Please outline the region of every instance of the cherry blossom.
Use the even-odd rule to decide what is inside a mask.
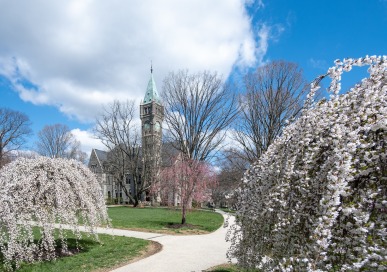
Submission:
[[[281,137],[277,138],[267,151],[244,175],[243,184],[238,191],[238,210],[236,216],[236,224],[228,234],[228,238],[233,243],[228,253],[230,258],[235,257],[241,266],[249,268],[259,268],[265,271],[387,271],[387,265],[387,56],[367,56],[359,59],[347,59],[335,61],[335,66],[329,69],[326,75],[319,77],[313,82],[301,116],[294,122],[285,128]],[[368,65],[369,77],[364,79],[345,94],[340,94],[342,73],[351,71],[352,67]],[[315,101],[314,97],[320,81],[326,77],[332,78],[328,90],[332,94],[329,100]]]
[[[39,157],[35,159],[21,158],[5,166],[0,172],[0,250],[3,255],[6,269],[12,270],[12,264],[16,263],[16,269],[22,261],[29,262],[56,259],[54,233],[58,233],[63,253],[67,251],[66,232],[60,225],[59,230],[55,230],[55,224],[67,224],[79,240],[82,236],[79,227],[80,223],[85,226],[88,235],[94,234],[96,239],[98,238],[94,231],[96,226],[108,223],[108,216],[100,185],[93,173],[85,166],[75,160],[59,159],[52,159],[45,157]],[[38,227],[42,236],[38,242],[34,241],[33,227]]]
[[[174,202],[177,196],[179,200],[178,202],[182,209],[182,224],[186,224],[186,217],[187,209],[191,208],[192,201],[196,201],[200,203],[211,200],[211,189],[217,184],[216,175],[209,165],[205,162],[189,159],[183,159],[181,155],[171,160],[171,165],[163,169],[160,174],[160,181],[154,185],[153,191],[160,195],[163,203]]]

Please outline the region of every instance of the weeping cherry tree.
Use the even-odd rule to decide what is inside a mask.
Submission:
[[[60,240],[61,255],[66,254],[69,250],[67,246],[67,233],[64,229],[63,224],[75,234],[77,240],[81,239],[82,235],[78,224],[84,224],[86,233],[93,234],[98,238],[94,231],[96,226],[108,223],[108,216],[100,185],[93,173],[85,166],[75,160],[59,159],[52,159],[45,157],[40,157],[35,159],[27,159],[21,158],[5,166],[0,172],[0,250],[3,257],[5,269],[10,270],[14,267],[18,268],[21,262],[31,262],[45,260],[51,260],[56,258],[56,239]],[[41,238],[37,239],[34,235],[35,228],[39,230]]]
[[[284,129],[283,133],[245,174],[242,185],[239,189],[236,224],[228,234],[232,244],[228,253],[229,257],[235,257],[241,266],[266,271],[387,271],[387,89],[387,56],[366,58],[337,60],[334,67],[330,68],[326,74],[313,82],[304,108],[299,119]],[[344,71],[350,71],[352,67],[368,65],[369,77],[364,79],[345,94],[339,94],[341,86],[341,76]],[[313,99],[319,83],[323,77],[331,77],[331,83],[328,90],[331,94],[330,100],[317,102]]]

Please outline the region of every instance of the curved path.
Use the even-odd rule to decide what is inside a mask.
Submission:
[[[97,232],[102,233],[140,238],[158,242],[163,246],[161,251],[149,257],[113,270],[115,272],[139,272],[143,271],[150,272],[200,272],[211,267],[227,262],[226,253],[230,245],[225,239],[227,229],[222,227],[212,233],[203,235],[197,235],[177,236],[162,234],[113,229],[98,229]],[[234,218],[230,217],[230,225]],[[226,220],[228,215],[223,214]]]

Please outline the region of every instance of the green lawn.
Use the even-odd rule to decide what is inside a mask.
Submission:
[[[96,242],[93,238],[88,238],[85,236],[79,243],[81,250],[72,256],[58,258],[57,260],[31,264],[23,264],[18,271],[29,272],[33,271],[38,272],[65,271],[108,271],[115,267],[123,265],[127,263],[134,258],[141,255],[141,253],[145,251],[150,242],[146,240],[126,237],[114,236],[99,234],[100,243]],[[71,238],[68,241],[69,248],[76,248],[75,243],[75,239]],[[3,271],[1,264],[0,266],[0,271]]]
[[[85,235],[79,242],[81,251],[71,256],[58,258],[54,261],[31,264],[23,264],[19,270],[24,272],[29,271],[43,272],[56,271],[108,271],[115,267],[121,266],[143,253],[150,244],[150,241],[132,238],[99,234],[100,243],[95,241]],[[133,229],[160,232],[165,232],[173,234],[187,234],[206,233],[211,232],[221,227],[223,220],[222,215],[209,211],[194,210],[189,212],[187,216],[187,222],[190,226],[177,229],[168,228],[169,225],[178,224],[181,222],[181,211],[177,209],[159,208],[142,208],[120,207],[112,207],[107,209],[112,222],[112,228],[118,228]],[[76,248],[75,243],[75,239],[69,234],[68,244],[70,248]],[[0,255],[0,271],[3,271],[2,263]]]
[[[227,208],[221,208],[219,209],[227,213],[235,214],[236,212],[237,211]]]
[[[259,270],[250,270],[241,268],[234,264],[224,264],[215,267],[209,270],[205,270],[208,272],[259,272]]]
[[[178,229],[169,228],[168,226],[181,223],[181,210],[177,209],[161,208],[134,208],[121,206],[123,207],[112,207],[108,208],[108,212],[109,216],[112,220],[112,228],[118,228],[131,229],[157,232],[158,231],[172,233],[207,233],[215,230],[222,226],[223,222],[223,216],[217,213],[209,211],[195,210],[190,211],[187,215],[187,222],[190,226],[185,227]]]

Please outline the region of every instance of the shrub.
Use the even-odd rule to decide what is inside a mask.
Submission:
[[[13,265],[19,266],[22,261],[31,262],[37,260],[48,260],[56,258],[54,237],[55,223],[70,225],[73,232],[79,240],[81,236],[78,224],[81,223],[86,226],[86,230],[89,234],[93,233],[95,227],[101,223],[106,223],[108,219],[107,212],[100,185],[94,175],[89,169],[75,160],[57,159],[50,159],[43,156],[36,159],[18,159],[1,169],[0,176],[0,248],[7,269],[12,269]],[[61,241],[62,251],[67,252],[66,233],[59,225],[58,235]],[[38,227],[42,237],[36,241],[33,234],[33,227]]]
[[[387,57],[367,57],[359,59],[347,59],[343,61],[336,61],[336,66],[329,69],[327,75],[333,79],[328,89],[332,94],[329,100],[315,103],[313,99],[321,77],[314,82],[305,107],[299,119],[284,129],[283,135],[274,142],[263,156],[246,173],[243,179],[243,185],[239,190],[236,223],[229,234],[232,245],[228,253],[230,258],[236,257],[240,265],[249,268],[258,268],[268,271],[385,271],[387,267],[387,144]],[[350,71],[354,65],[369,65],[369,76],[345,94],[339,95],[341,75],[344,71]]]

